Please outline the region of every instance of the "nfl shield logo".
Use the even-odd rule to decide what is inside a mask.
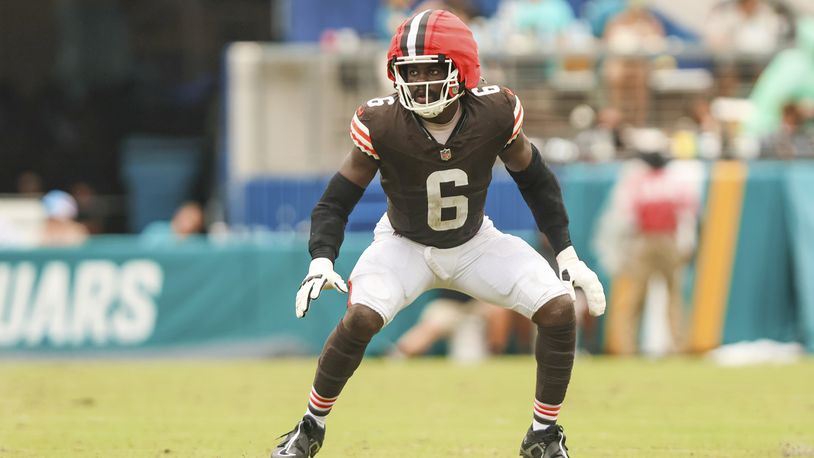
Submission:
[[[446,161],[450,160],[452,156],[452,152],[449,148],[445,148],[440,151],[440,156],[441,160]]]

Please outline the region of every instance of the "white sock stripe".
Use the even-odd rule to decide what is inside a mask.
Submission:
[[[310,411],[321,414],[323,414],[319,416],[326,416],[330,411],[338,398],[338,396],[331,398],[327,398],[319,395],[316,391],[313,386],[309,396],[308,405]]]
[[[538,413],[544,415],[555,416],[559,414],[559,411],[550,411],[542,409],[535,407],[533,410]]]
[[[534,406],[545,410],[552,411],[559,411],[562,405],[563,404],[556,405],[546,404],[535,400],[534,402]]]
[[[560,409],[548,409],[535,405],[533,410],[548,414],[555,415],[559,413]]]
[[[338,396],[337,396],[330,398],[322,396],[317,393],[313,387],[312,386],[311,394],[314,398],[315,399],[323,403],[331,403],[335,402],[338,398]]]
[[[333,402],[329,403],[321,403],[311,398],[309,398],[309,406],[310,406],[315,409],[321,411],[328,411],[332,408],[334,404]]]
[[[535,399],[533,405],[534,415],[542,419],[550,421],[556,421],[562,404],[555,405],[543,403]]]

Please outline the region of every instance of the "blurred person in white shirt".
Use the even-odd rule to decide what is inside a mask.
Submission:
[[[714,5],[705,21],[702,33],[703,42],[706,47],[721,58],[717,63],[717,72],[719,76],[720,94],[726,96],[743,96],[741,86],[750,86],[765,67],[765,63],[760,56],[767,57],[778,50],[783,43],[783,39],[788,33],[790,26],[765,0],[726,0]]]
[[[647,9],[648,0],[630,0],[626,9],[612,18],[604,29],[603,42],[609,55],[605,59],[603,71],[611,107],[618,109],[622,113],[624,122],[641,128],[646,122],[649,109],[649,79],[651,67],[650,55],[662,51],[666,45],[664,28],[660,20]]]
[[[712,51],[757,54],[763,54],[767,55],[775,51],[781,44],[781,39],[787,31],[788,27],[781,16],[777,14],[773,8],[763,0],[727,0],[714,6],[706,19],[703,31],[703,39],[706,46]]]

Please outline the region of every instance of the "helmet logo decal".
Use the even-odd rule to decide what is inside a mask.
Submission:
[[[452,152],[450,148],[445,148],[441,150],[440,151],[440,157],[442,161],[449,161],[452,157]]]

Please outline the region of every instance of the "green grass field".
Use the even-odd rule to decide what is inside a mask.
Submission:
[[[303,412],[315,365],[311,359],[258,361],[126,361],[0,362],[0,457],[267,457],[276,436],[290,429]],[[720,369],[702,360],[684,359],[653,361],[580,357],[561,418],[574,457],[814,457],[814,359],[795,365]],[[516,457],[518,445],[530,422],[534,366],[532,357],[496,359],[476,367],[455,366],[442,359],[395,362],[373,359],[364,362],[336,405],[328,423],[327,440],[319,457]]]

